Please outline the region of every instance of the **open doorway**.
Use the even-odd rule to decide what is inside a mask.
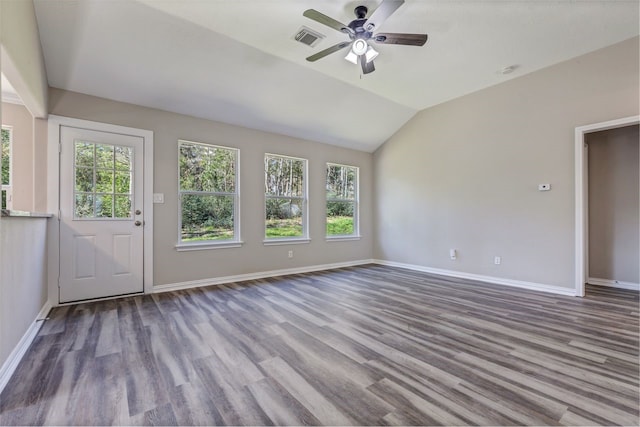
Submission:
[[[638,281],[638,228],[638,197],[640,183],[638,177],[638,116],[576,128],[575,143],[576,233],[576,253],[575,288],[577,296],[585,296],[585,283],[591,281],[595,284],[617,287],[636,288]],[[595,187],[590,189],[589,176]],[[590,200],[590,195],[599,200]]]
[[[638,138],[640,126],[636,124],[613,129],[589,133],[584,136],[588,154],[587,167],[587,243],[586,282],[592,285],[606,286],[625,289],[637,290],[640,282],[640,273],[638,265],[640,258],[640,246],[639,201],[640,197],[639,150]]]

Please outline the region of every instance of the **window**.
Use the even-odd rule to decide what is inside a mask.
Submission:
[[[326,174],[326,227],[327,237],[354,236],[358,236],[358,177],[359,169],[355,167],[328,163]]]
[[[132,147],[82,141],[74,141],[74,219],[132,219],[132,195],[133,154]]]
[[[306,188],[307,160],[270,154],[265,154],[265,161],[265,235],[266,239],[307,239],[307,192]]]
[[[1,175],[2,179],[1,186],[1,209],[11,209],[12,192],[11,187],[11,167],[12,163],[11,159],[12,143],[12,132],[11,128],[3,126],[1,132],[2,143],[1,160]]]
[[[239,151],[232,148],[185,141],[179,141],[179,243],[194,245],[222,246],[229,242],[239,243],[238,186],[237,175]]]

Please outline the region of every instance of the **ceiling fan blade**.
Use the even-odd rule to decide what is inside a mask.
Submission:
[[[380,27],[383,22],[401,6],[404,2],[404,0],[384,0],[367,20],[363,26],[366,30],[371,32]]]
[[[309,9],[303,12],[303,16],[341,32],[349,34],[349,33],[353,33],[353,30],[346,25],[336,20],[313,9]]]
[[[428,38],[428,34],[417,34],[395,33],[377,33],[373,38],[374,42],[385,44],[397,44],[402,45],[423,46],[426,42]]]
[[[364,55],[360,55],[359,59],[362,68],[363,74],[368,74],[374,71],[375,71],[375,67],[373,61],[367,62],[365,57]]]
[[[330,54],[338,51],[350,45],[352,41],[345,41],[332,46],[306,58],[307,61],[312,62],[316,61]]]

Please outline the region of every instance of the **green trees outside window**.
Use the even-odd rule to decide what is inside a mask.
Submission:
[[[240,242],[237,222],[239,197],[237,181],[239,150],[230,148],[180,140],[178,145],[179,161],[179,243],[218,242]],[[305,159],[267,153],[264,157],[265,225],[265,240],[272,241],[308,238],[308,204],[307,175],[308,161]],[[326,167],[326,234],[328,238],[355,237],[359,236],[358,221],[358,183],[359,167],[328,163]]]
[[[333,164],[327,164],[326,179],[326,231],[328,237],[335,236],[350,236],[357,235],[357,219],[358,167]]]
[[[279,238],[306,237],[306,192],[306,176],[307,160],[303,159],[267,154],[265,158],[265,235],[266,239]]]
[[[7,209],[8,200],[11,189],[11,130],[7,128],[2,128],[1,133],[2,144],[1,155],[1,209]]]
[[[180,215],[180,242],[186,243],[208,241],[238,241],[238,237],[236,220],[237,200],[238,196],[237,177],[238,150],[230,148],[183,141],[179,141],[179,181]]]
[[[107,218],[120,219],[132,219],[132,208],[133,188],[132,184],[133,164],[133,151],[131,147],[81,141],[75,141],[74,146],[74,218],[79,219]]]

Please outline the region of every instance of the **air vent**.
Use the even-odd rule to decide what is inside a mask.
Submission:
[[[309,46],[314,47],[319,41],[325,37],[324,35],[317,32],[307,27],[302,26],[296,34],[295,33],[294,39],[299,42]]]

